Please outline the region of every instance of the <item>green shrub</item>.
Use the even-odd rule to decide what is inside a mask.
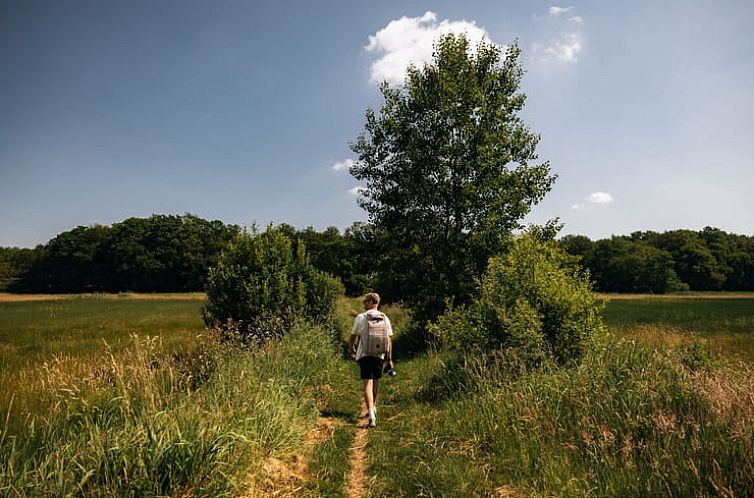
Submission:
[[[456,350],[491,350],[512,348],[535,365],[550,356],[564,363],[579,358],[603,335],[602,311],[604,306],[591,292],[588,276],[580,272],[573,259],[552,242],[543,240],[532,233],[525,233],[514,240],[507,254],[491,258],[486,273],[481,280],[477,294],[468,305],[457,308],[451,308],[429,327],[431,332],[438,337],[443,345]]]
[[[717,364],[710,350],[702,344],[697,341],[689,345],[681,346],[678,350],[681,363],[692,372],[707,371]]]
[[[304,244],[299,241],[295,244],[279,229],[269,226],[264,232],[252,231],[239,234],[222,254],[216,266],[210,269],[207,287],[207,304],[204,310],[205,323],[212,327],[220,327],[237,334],[243,339],[263,340],[273,336],[278,336],[288,329],[296,318],[302,318],[321,323],[330,319],[334,313],[336,298],[345,291],[339,280],[314,268],[307,257]]]

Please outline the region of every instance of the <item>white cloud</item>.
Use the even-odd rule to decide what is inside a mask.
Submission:
[[[594,192],[584,197],[586,204],[574,204],[571,206],[571,210],[576,210],[584,208],[589,209],[593,208],[595,205],[599,205],[610,204],[614,202],[614,198],[610,193],[604,192]]]
[[[354,162],[352,159],[348,158],[344,160],[336,163],[332,165],[332,169],[337,171],[344,170],[349,170],[354,166]]]
[[[436,13],[428,11],[423,16],[410,18],[405,16],[392,21],[369,38],[369,42],[365,49],[377,55],[378,59],[371,65],[370,82],[376,84],[386,81],[391,84],[403,84],[407,67],[411,64],[420,66],[431,60],[434,42],[441,36],[450,33],[465,33],[473,49],[482,41],[492,43],[486,30],[476,25],[476,21],[451,21],[446,19],[438,22]]]
[[[362,186],[357,186],[348,190],[348,193],[355,196],[359,195],[366,190],[366,188]]]
[[[614,198],[610,193],[604,192],[594,192],[587,196],[585,199],[588,203],[593,204],[609,204],[614,202]]]
[[[548,41],[532,42],[532,49],[533,59],[538,62],[546,62],[551,61],[567,63],[574,63],[578,61],[578,57],[584,48],[585,38],[583,33],[584,23],[583,17],[577,15],[569,16],[561,16],[566,12],[570,11],[574,7],[567,7],[551,6],[548,10],[549,16],[547,20],[535,17],[537,21],[543,21],[543,35]]]
[[[557,39],[551,40],[550,45],[544,49],[544,53],[549,56],[551,56],[563,62],[576,62],[578,59],[578,55],[581,51],[583,47],[581,36],[579,33],[573,32],[571,33],[564,33]]]
[[[548,10],[548,13],[553,16],[557,16],[570,10],[574,7],[570,6],[568,7],[550,6]]]

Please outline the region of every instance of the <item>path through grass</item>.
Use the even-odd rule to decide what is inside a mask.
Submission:
[[[742,297],[719,300],[642,298],[615,300],[608,305],[606,318],[612,335],[604,349],[593,354],[579,367],[546,369],[521,375],[502,363],[481,362],[473,357],[433,353],[400,361],[396,378],[382,381],[379,426],[369,431],[366,452],[366,487],[359,495],[370,498],[401,496],[468,497],[491,496],[754,496],[754,371],[739,360],[753,360],[754,299]],[[707,362],[691,344],[701,344],[719,363]]]
[[[199,385],[167,375],[183,362],[178,354],[155,370],[155,359],[163,362],[166,344],[177,352],[201,330],[200,299],[166,299],[159,303],[92,296],[81,299],[0,303],[0,356],[5,365],[0,382],[19,372],[40,372],[53,354],[65,359],[53,369],[67,375],[73,386],[83,386],[96,358],[109,357],[100,345],[104,336],[113,344],[113,363],[92,377],[94,389],[61,399],[67,410],[44,421],[49,432],[39,431],[15,450],[5,445],[3,457],[28,458],[27,474],[0,475],[9,486],[30,486],[28,497],[62,479],[70,493],[85,495],[75,484],[88,475],[90,493],[140,489],[211,496],[249,490],[250,496],[364,497],[423,496],[754,496],[754,371],[736,360],[754,358],[751,341],[754,300],[736,298],[717,301],[643,299],[612,301],[606,310],[613,341],[578,367],[520,374],[504,363],[437,352],[400,360],[397,377],[382,379],[378,427],[367,431],[358,415],[362,393],[356,364],[312,346],[313,332],[300,331],[286,341],[250,357],[238,357],[211,368]],[[160,333],[164,344],[143,357],[132,371],[118,356],[131,331]],[[347,314],[359,301],[342,299],[339,330],[345,337],[352,320]],[[37,387],[28,375],[4,386],[31,395]],[[702,341],[722,363],[710,362],[686,345]],[[400,334],[409,319],[399,307],[389,311]],[[235,479],[225,483],[211,479],[217,467]],[[253,484],[244,487],[238,478],[244,468]],[[109,462],[107,471],[93,469],[95,461]],[[158,436],[152,448],[143,436]],[[112,453],[111,442],[119,444],[120,456]],[[141,460],[141,467],[122,467]],[[135,414],[134,424],[122,424]],[[122,481],[124,469],[132,481]],[[55,461],[71,464],[54,468]]]

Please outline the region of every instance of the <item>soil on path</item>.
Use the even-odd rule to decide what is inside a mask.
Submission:
[[[315,425],[308,433],[301,452],[292,453],[282,458],[271,457],[267,459],[259,473],[253,478],[248,490],[244,496],[246,498],[265,498],[269,497],[292,498],[306,495],[305,488],[308,477],[309,456],[316,446],[328,438],[332,438],[336,427],[344,423],[340,420],[329,417],[320,417]]]
[[[368,441],[368,424],[366,404],[362,402],[358,418],[357,428],[353,443],[349,449],[350,455],[351,469],[345,487],[346,495],[350,498],[359,498],[364,495],[366,488],[365,482],[366,472],[366,453],[364,449]]]

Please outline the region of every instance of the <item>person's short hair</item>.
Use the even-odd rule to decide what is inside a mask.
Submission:
[[[370,292],[365,295],[364,299],[364,303],[368,303],[372,304],[379,305],[380,301],[380,295],[375,292]]]

